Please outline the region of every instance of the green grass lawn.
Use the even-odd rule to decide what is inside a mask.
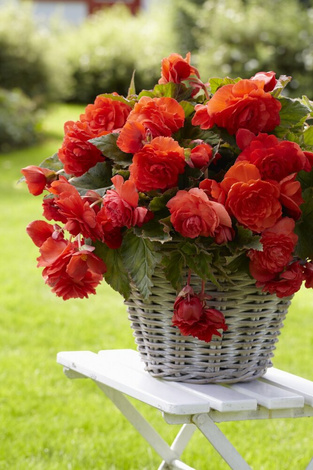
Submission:
[[[57,351],[74,350],[90,350],[96,352],[101,349],[135,348],[126,313],[121,297],[104,284],[98,288],[98,294],[87,300],[74,300],[65,302],[55,297],[44,283],[36,266],[37,249],[25,233],[25,227],[31,221],[41,217],[41,200],[29,194],[25,185],[16,183],[20,176],[20,168],[39,162],[56,151],[62,140],[64,121],[77,118],[83,108],[63,105],[52,109],[45,119],[44,129],[47,137],[43,144],[26,150],[0,155],[1,227],[0,235],[1,247],[0,281],[1,285],[0,342],[0,469],[24,470],[148,470],[157,468],[161,460],[91,381],[69,380],[64,376],[61,367],[55,363]],[[223,423],[221,428],[247,460],[254,470],[303,470],[313,455],[313,420],[304,418],[253,422]],[[313,348],[313,292],[302,290],[295,297],[286,320],[274,360],[274,366],[313,380],[312,356]],[[221,470],[229,468],[220,458],[199,432],[195,434],[183,455],[185,461],[199,470]],[[179,428],[165,425],[159,413],[141,404],[140,409],[169,442]]]

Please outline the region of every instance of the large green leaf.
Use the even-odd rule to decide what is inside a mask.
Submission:
[[[183,269],[185,266],[185,257],[179,250],[174,250],[163,256],[162,263],[167,280],[171,283],[174,289],[178,291],[181,290],[183,282]]]
[[[302,128],[305,121],[309,115],[309,110],[307,106],[303,104],[298,100],[285,97],[281,97],[279,100],[282,106],[280,113],[280,125],[276,127],[274,132],[277,137],[281,138],[285,137],[288,132],[292,129],[298,130],[302,133]]]
[[[90,140],[88,141],[95,146],[109,159],[113,161],[119,165],[124,167],[128,167],[132,160],[132,155],[122,152],[117,145],[117,141],[118,135],[117,133],[111,133],[106,135],[104,135]]]
[[[234,84],[241,80],[242,79],[238,77],[234,79],[233,79],[229,77],[224,78],[220,78],[214,77],[209,80],[210,91],[214,94],[219,88],[225,85]]]
[[[156,250],[156,246],[148,239],[137,237],[133,232],[129,231],[125,237],[121,248],[123,263],[143,298],[146,301],[151,294],[151,288],[153,285],[152,278],[156,265],[160,262],[161,258],[160,254]]]
[[[310,126],[304,131],[303,136],[304,141],[304,145],[308,147],[312,147],[313,149],[313,126]]]
[[[313,169],[309,172],[307,172],[303,170],[298,173],[297,178],[297,179],[300,183],[303,191],[308,188],[313,187]]]
[[[141,227],[135,227],[134,232],[137,236],[149,239],[149,240],[163,243],[171,240],[172,238],[168,231],[166,231],[164,225],[161,223],[159,218],[155,218],[150,221],[146,223]]]
[[[58,171],[63,169],[63,165],[61,161],[60,161],[58,157],[58,153],[55,153],[55,154],[45,159],[39,166],[42,168],[46,168],[54,171]]]
[[[112,176],[112,170],[111,166],[109,162],[103,161],[105,162],[99,162],[80,177],[74,177],[70,179],[70,183],[78,190],[80,194],[85,194],[89,190],[98,190],[96,191],[103,195],[108,187],[112,186],[111,178]]]
[[[125,268],[122,258],[121,253],[121,249],[110,249],[106,244],[99,242],[95,242],[95,254],[101,258],[105,263],[107,267],[107,271],[104,275],[105,280],[111,287],[122,295],[126,299],[128,299],[130,292],[130,281],[128,273]]]
[[[296,223],[295,231],[299,238],[297,246],[297,252],[298,256],[302,259],[308,258],[313,259],[313,188],[311,187],[303,191],[303,199],[306,201],[300,206],[302,211],[302,215],[301,220]]]

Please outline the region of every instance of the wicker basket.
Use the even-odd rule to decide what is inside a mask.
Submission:
[[[195,383],[230,383],[253,380],[263,375],[272,364],[271,360],[290,302],[290,298],[279,299],[274,295],[264,294],[255,287],[255,281],[244,275],[233,277],[232,283],[219,279],[222,288],[218,289],[214,284],[206,282],[206,293],[212,297],[208,306],[221,310],[224,314],[229,329],[220,337],[214,335],[210,344],[189,336],[182,336],[178,328],[172,325],[173,305],[177,294],[165,278],[161,269],[157,268],[153,280],[154,284],[149,302],[143,302],[137,290],[133,289],[130,299],[126,303],[138,350],[146,365],[146,369],[152,376],[168,380]],[[194,275],[191,280],[192,287],[199,293],[202,281]]]

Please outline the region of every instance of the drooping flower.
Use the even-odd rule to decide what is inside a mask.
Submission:
[[[57,174],[52,170],[45,168],[38,167],[38,166],[31,165],[22,169],[21,172],[24,176],[30,193],[36,196],[41,194],[51,183],[53,181],[57,178]]]
[[[255,134],[259,132],[271,132],[280,122],[279,112],[281,108],[280,102],[269,93],[264,90],[264,82],[250,79],[243,79],[234,84],[225,85],[218,89],[206,105],[197,104],[195,108],[196,113],[192,120],[192,125],[198,125],[203,129],[209,129],[216,125],[227,130],[230,135],[234,134],[241,128],[248,129]]]
[[[216,309],[206,307],[206,301],[202,292],[196,295],[189,284],[186,285],[178,295],[174,304],[174,308],[172,320],[173,325],[178,327],[183,336],[192,336],[204,341],[209,342],[211,341],[213,335],[221,336],[221,332],[218,330],[227,331],[228,327],[227,327],[223,313]]]
[[[183,173],[185,168],[185,161],[184,150],[175,140],[170,137],[155,137],[150,143],[146,145],[134,155],[132,164],[130,166],[130,181],[134,182],[136,188],[140,191],[146,192],[154,190],[165,190],[176,186],[178,182],[178,178],[179,174]]]

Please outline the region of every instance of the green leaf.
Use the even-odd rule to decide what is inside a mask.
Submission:
[[[188,267],[204,281],[209,280],[217,286],[220,286],[214,274],[212,268],[213,254],[202,250],[196,255],[186,256],[186,263]]]
[[[234,79],[233,79],[229,77],[223,78],[219,78],[215,77],[217,78],[210,78],[209,83],[210,90],[213,95],[220,87],[221,87],[225,85],[232,84],[234,84],[241,80],[240,76]]]
[[[282,138],[286,136],[286,134],[290,129],[297,128],[302,132],[302,127],[309,114],[309,108],[303,104],[299,100],[283,97],[278,98],[282,105],[280,112],[280,125],[276,127],[274,132],[277,137]]]
[[[101,258],[105,263],[107,267],[107,271],[104,275],[105,280],[114,290],[118,292],[127,300],[130,294],[130,281],[128,273],[125,268],[123,262],[121,254],[121,249],[111,249],[105,244],[97,241],[95,244],[95,254]]]
[[[263,251],[263,246],[260,240],[260,235],[256,235],[250,230],[241,226],[237,226],[237,234],[235,240],[229,243],[229,247],[232,253],[237,253],[242,251],[246,251],[252,249],[259,251]]]
[[[152,241],[155,241],[163,243],[172,240],[172,238],[169,233],[165,229],[164,225],[161,224],[159,218],[155,218],[150,221],[146,223],[141,227],[135,227],[134,232],[137,236],[148,239]]]
[[[136,94],[135,81],[135,71],[134,69],[132,76],[128,91],[128,96],[131,96]]]
[[[132,155],[122,152],[117,145],[117,141],[118,135],[117,133],[111,133],[106,135],[104,135],[90,140],[88,141],[98,148],[107,158],[124,167],[128,167],[132,160]]]
[[[178,84],[171,82],[164,84],[158,84],[154,87],[153,92],[153,96],[156,97],[170,97],[175,99],[180,102],[186,100],[190,98],[192,93],[192,89],[185,86],[185,84],[181,83]]]
[[[304,131],[303,136],[304,145],[308,147],[313,147],[313,126],[310,126]]]
[[[151,288],[153,285],[152,278],[156,265],[160,262],[161,258],[160,254],[156,250],[156,245],[150,241],[150,240],[138,237],[133,233],[129,231],[123,240],[122,247],[122,256],[123,262],[126,268],[144,300],[147,300],[151,293]]]
[[[63,165],[61,161],[60,161],[58,157],[58,153],[55,153],[55,154],[45,159],[39,166],[42,168],[46,168],[54,171],[58,171],[63,169]]]
[[[183,100],[178,103],[183,107],[185,114],[185,118],[189,117],[194,111],[194,107],[192,103],[188,101]]]
[[[309,172],[307,172],[303,170],[299,172],[297,176],[297,180],[300,182],[302,189],[303,190],[313,187],[313,169]]]
[[[300,207],[302,211],[302,216],[300,220],[296,223],[295,232],[299,236],[298,243],[296,248],[296,252],[299,257],[304,260],[307,258],[313,259],[313,242],[312,244],[313,236],[313,189],[312,187],[305,190],[302,195],[305,201]]]
[[[112,93],[104,93],[106,94],[101,94],[100,96],[111,99],[114,101],[118,101],[122,102],[127,105],[130,106],[132,105],[132,101],[131,101],[120,95],[116,95]]]
[[[161,210],[165,208],[168,201],[176,194],[177,190],[176,188],[171,188],[163,193],[161,196],[157,196],[152,199],[149,205],[149,209],[154,212],[160,211]]]
[[[170,282],[174,289],[178,291],[181,290],[183,283],[183,270],[185,266],[185,257],[179,250],[174,250],[163,256],[162,260],[162,264],[164,268],[165,275],[168,281]]]
[[[76,187],[80,194],[85,194],[89,190],[98,190],[101,194],[105,193],[106,189],[112,186],[111,178],[112,176],[112,170],[111,166],[109,162],[103,161],[105,162],[99,162],[80,177],[73,177],[69,180],[72,185]]]
[[[276,83],[275,87],[271,94],[276,98],[279,97],[284,89],[292,79],[292,77],[291,76],[281,75],[278,79]]]

